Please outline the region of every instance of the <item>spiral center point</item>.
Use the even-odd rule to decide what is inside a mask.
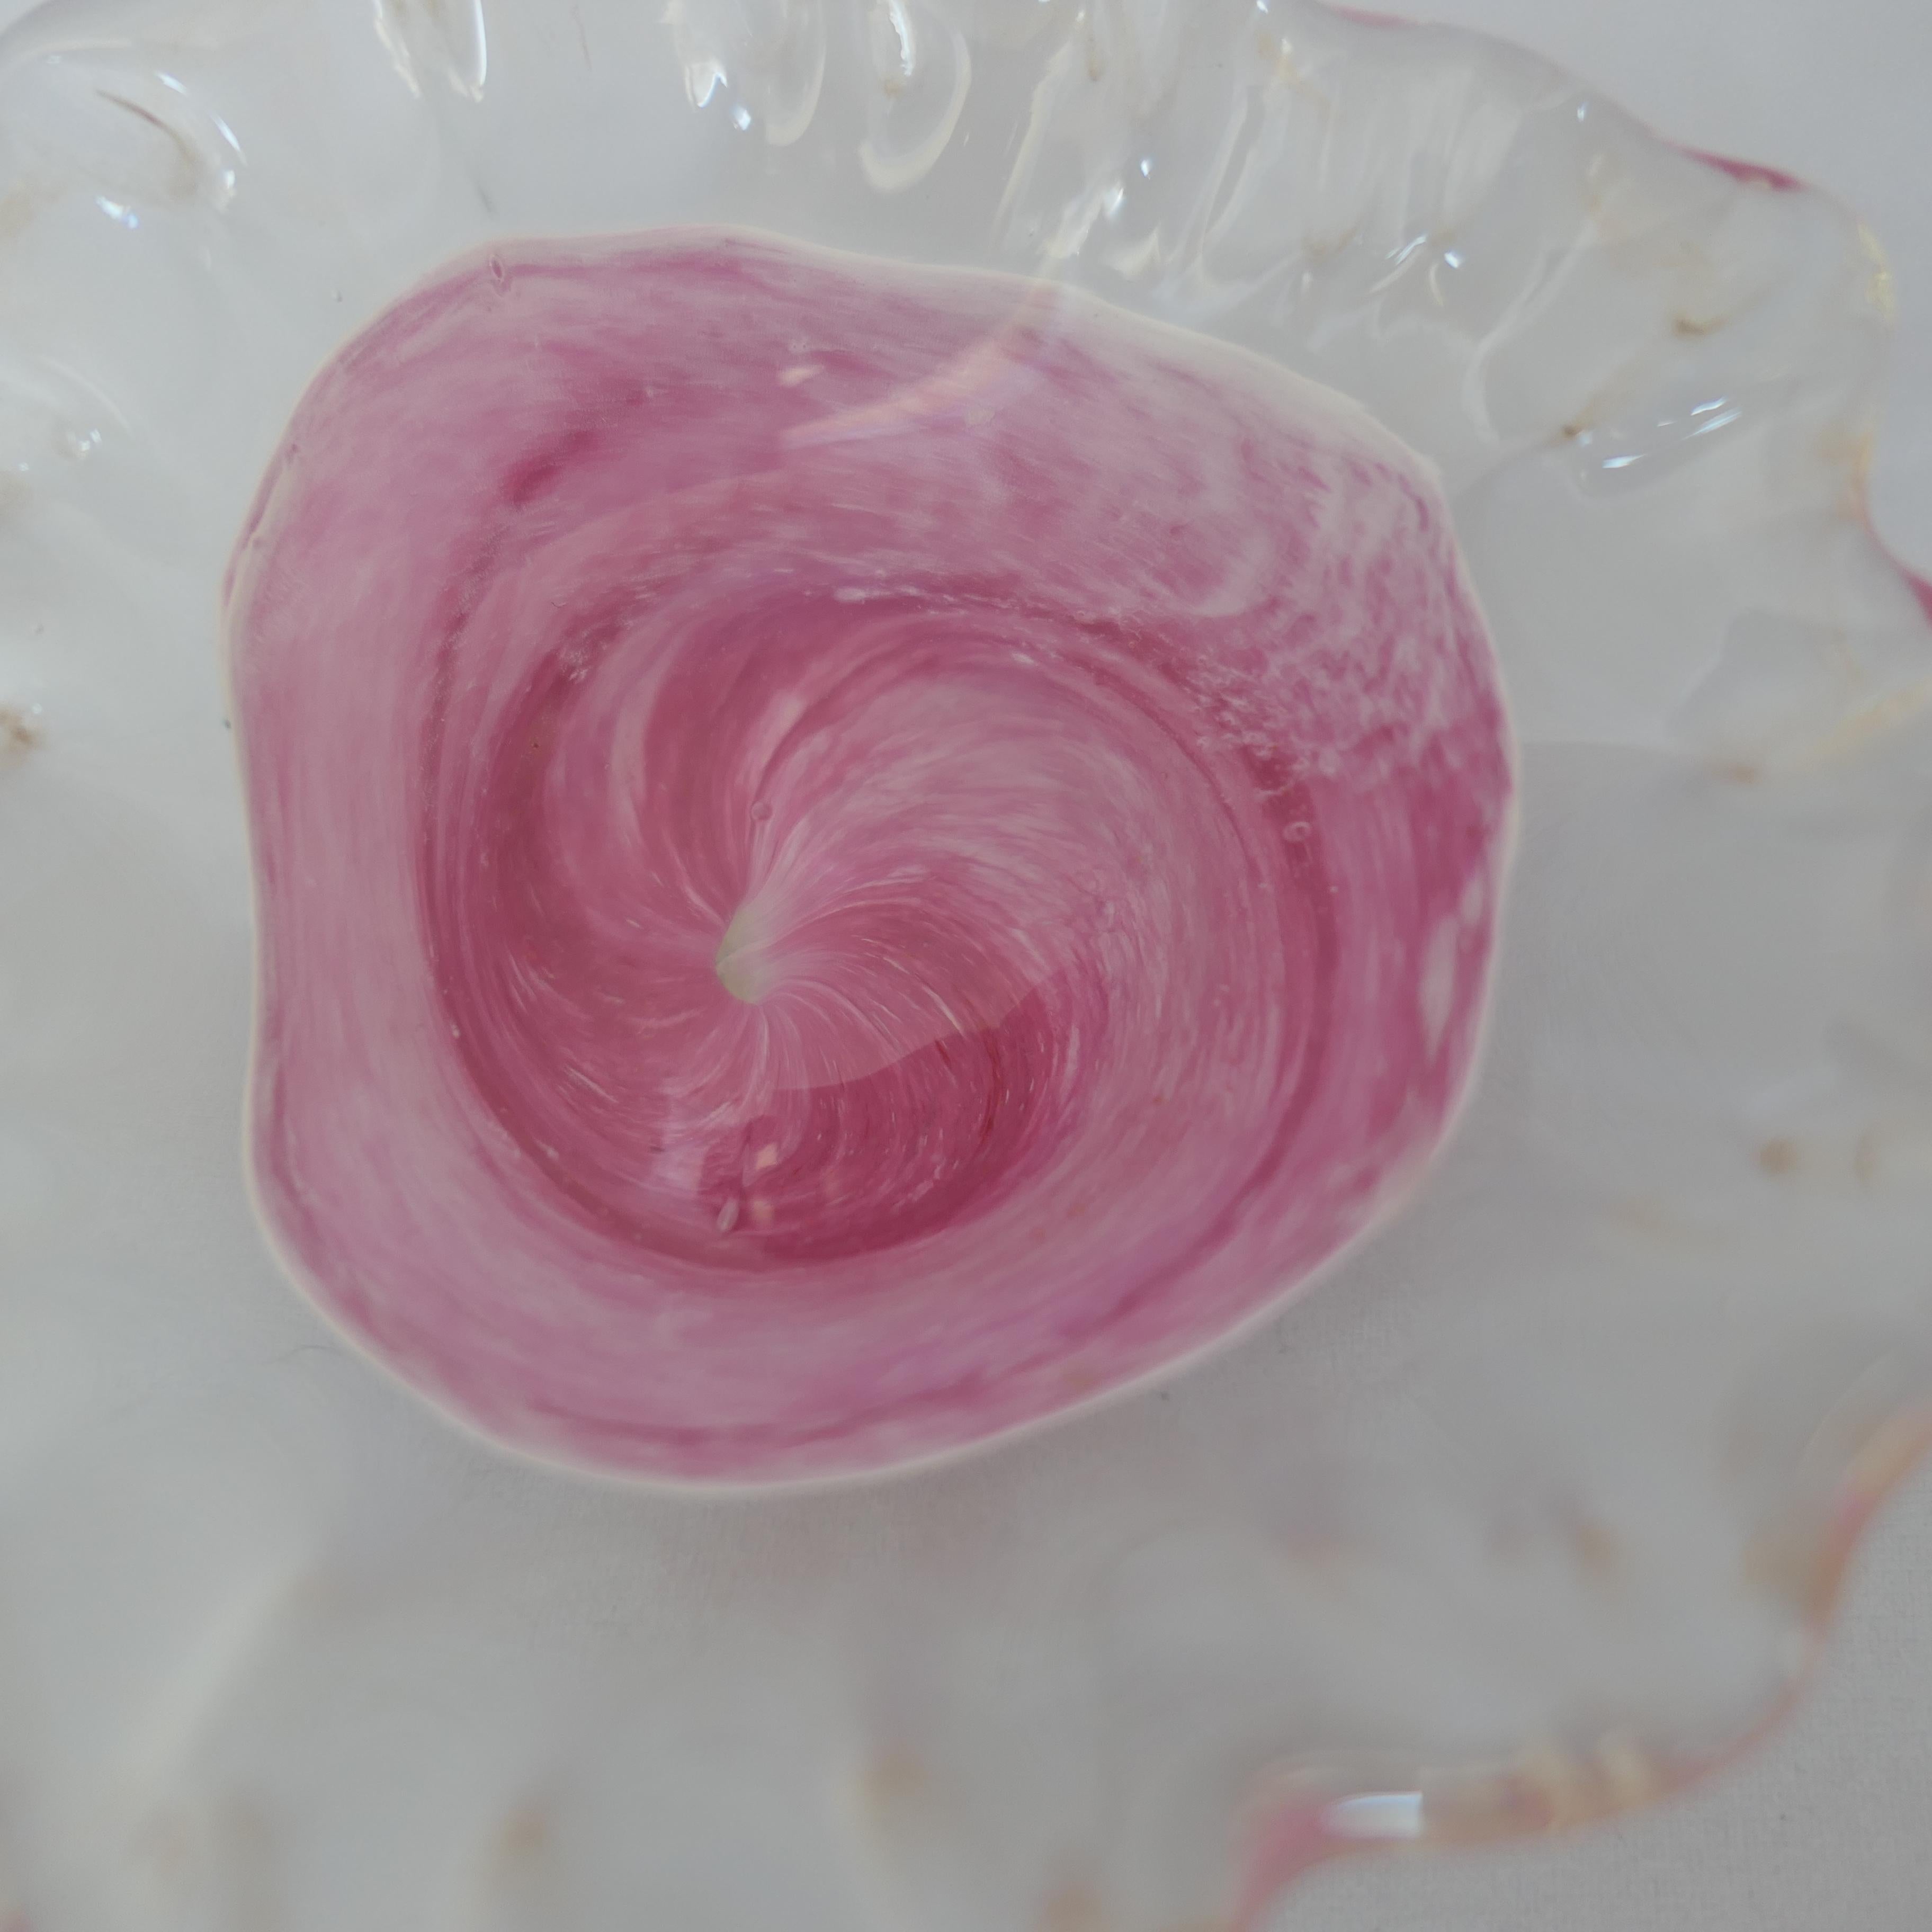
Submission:
[[[775,975],[760,921],[751,901],[740,905],[725,929],[715,957],[714,968],[719,981],[732,998],[748,1004],[759,1004],[771,992]]]

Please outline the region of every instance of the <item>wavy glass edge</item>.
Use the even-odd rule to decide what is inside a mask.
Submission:
[[[1363,1844],[1492,1835],[1549,1828],[1646,1802],[1726,1760],[1724,1748],[1673,1751],[1605,1733],[1589,1748],[1544,1742],[1512,1761],[1469,1762],[1466,1768],[1429,1773],[1396,1754],[1386,1764],[1345,1760],[1276,1765],[1253,1780],[1243,1804],[1251,1822],[1247,1880],[1236,1912],[1252,1916],[1268,1892],[1315,1858]],[[1792,1696],[1821,1635],[1858,1530],[1879,1498],[1924,1450],[1929,1423],[1924,1374],[1867,1343],[1851,1346],[1846,1358],[1865,1365],[1848,1371],[1830,1394],[1772,1401],[1768,1434],[1780,1442],[1762,1461],[1784,1469],[1757,1546],[1768,1587],[1788,1610],[1799,1641],[1782,1698]],[[248,157],[220,110],[191,100],[182,120],[167,87],[138,72],[104,25],[120,16],[121,9],[72,10],[34,15],[0,41],[0,61],[12,66],[35,52],[30,28],[37,22],[74,56],[76,46],[115,71],[108,84],[135,104],[109,154],[67,152],[64,164],[89,176],[100,220],[123,227],[153,186],[155,168],[170,181],[179,158],[180,186],[162,194],[218,215],[233,205],[245,210]],[[724,65],[704,37],[719,32],[718,18],[694,8],[677,9],[670,26],[680,44],[687,101],[744,139],[748,152],[795,150],[811,136],[824,92],[849,82],[850,37],[846,40],[847,68],[842,70],[826,50],[824,15],[815,8],[786,7],[778,10],[779,29],[758,40],[771,53],[764,64],[732,56],[738,79],[722,72],[712,94],[698,103],[706,64]],[[886,94],[886,121],[868,122],[853,151],[867,185],[881,196],[904,196],[937,171],[956,134],[972,134],[973,76],[962,74],[976,46],[982,80],[1014,52],[1004,41],[1031,38],[1016,14],[991,17],[982,42],[936,14],[940,29],[928,34],[934,64],[917,88],[908,82]],[[464,112],[489,100],[493,72],[500,84],[518,70],[480,5],[426,11],[386,5],[376,16],[378,40],[404,87],[442,130],[438,141],[460,148]],[[1109,216],[1103,205],[1115,184],[1108,179],[1098,200],[1075,194],[1057,225],[1042,224],[1050,250],[1035,266],[1081,280],[1116,298],[1178,320],[1226,321],[1225,290],[1188,293],[1184,260],[1178,272],[1162,256],[1160,220],[1106,250],[1109,259],[1088,259],[1082,250]],[[82,372],[59,369],[44,357],[20,376],[18,360],[10,370],[9,403],[33,432],[45,428],[48,444],[70,431],[76,442],[64,452],[71,464],[93,466],[86,487],[102,475],[127,487],[90,453],[114,440],[111,394]],[[1161,98],[1162,58],[1178,70],[1189,66],[1162,38],[1161,14],[1149,30],[1144,19],[1118,12],[1092,16],[1085,38],[1074,34],[1060,44],[1079,56],[1064,64],[1070,72],[1112,63],[1127,76],[1112,104],[1124,122],[1142,98]],[[1853,512],[1862,520],[1863,427],[1869,418],[1874,374],[1868,344],[1847,380],[1829,383],[1808,426],[1814,435],[1835,429],[1845,435],[1840,459],[1815,495],[1833,504],[1830,516],[1846,522],[1839,492],[1854,492]],[[1634,457],[1628,470],[1688,447],[1682,424],[1614,421],[1604,426],[1565,417],[1566,443],[1580,446],[1605,480],[1617,458]],[[1774,742],[1770,758],[1755,763],[1732,742],[1741,728],[1724,704],[1739,694],[1721,682],[1710,704],[1687,728],[1708,735],[1696,742],[1698,754],[1739,784],[1754,783],[1786,761],[1819,754],[1820,742]],[[1909,712],[1915,685],[1882,663],[1876,668],[1876,706],[1846,710],[1822,736],[1825,753],[1848,730],[1853,741],[1888,730]],[[14,747],[26,762],[40,762],[43,750],[58,755],[68,718],[86,716],[67,692],[61,701],[36,710],[33,698],[14,704],[5,725]],[[1389,415],[1413,414],[1396,424],[1414,442],[1437,450],[1448,472],[1466,483],[1476,466],[1471,452],[1447,432],[1430,433],[1426,386],[1383,406]],[[1785,1135],[1768,1133],[1755,1156],[1762,1173],[1772,1179],[1805,1171],[1808,1149]],[[1319,82],[1318,62],[1298,45],[1272,54],[1274,84],[1293,92]],[[1076,130],[1075,146],[1086,143],[1088,178],[1120,146],[1121,131],[1102,112]],[[912,1795],[889,1756],[876,1762],[866,1790],[882,1816],[905,1808]],[[1048,1924],[1072,1925],[1098,1923],[1096,1897],[1071,1882],[1048,1906]],[[1904,597],[1881,613],[1892,634],[1904,634],[1906,602],[1914,602],[1932,616],[1932,599],[1892,566],[1894,586]],[[1472,37],[1392,23],[1369,31],[1402,35],[1411,47],[1466,46]],[[67,97],[40,132],[58,148],[86,99]],[[890,61],[907,44],[889,16],[886,38],[866,38],[867,57]],[[1496,50],[1533,94],[1538,73],[1552,87],[1552,70]],[[1682,342],[1692,345],[1722,332],[1703,328],[1707,314],[1679,310]],[[205,47],[236,15],[206,8],[194,15]],[[1046,129],[1030,158],[1036,180],[1058,123],[1037,122],[1041,95],[1034,92],[1034,122]],[[1882,322],[1886,307],[1882,265],[1871,257],[1867,303]],[[137,491],[132,506],[150,520],[142,535],[152,545],[166,546],[166,528],[153,526],[152,502]],[[892,122],[890,112],[907,100],[935,117],[909,129]],[[1297,8],[1292,17],[1321,54],[1322,18],[1311,10]],[[1001,200],[1016,223],[1031,218],[1023,188]],[[41,488],[52,459],[36,454],[43,474],[28,476],[27,490]],[[117,514],[112,490],[92,503],[96,516]],[[18,201],[9,202],[5,224],[12,235],[24,212]],[[1600,693],[1612,718],[1626,692]],[[1744,185],[1774,195],[1790,192],[1747,177]],[[743,178],[727,178],[722,200],[744,190]],[[1731,1741],[1740,1750],[1756,1731],[1748,1727]],[[151,8],[141,17],[152,26],[166,10]],[[902,224],[886,239],[903,241],[911,225]],[[1875,605],[1886,601],[1875,579],[1870,591]],[[1222,238],[1240,239],[1238,229],[1223,228]],[[1786,1439],[1799,1417],[1798,1442]],[[164,425],[151,417],[142,433]],[[139,758],[130,781],[138,788]],[[158,137],[140,131],[160,124]]]
[[[1376,1779],[1297,1766],[1252,1815],[1234,1926],[1249,1932],[1300,1876],[1327,1862],[1381,1850],[1492,1844],[1568,1834],[1646,1810],[1725,1774],[1781,1730],[1811,1690],[1842,1610],[1866,1534],[1892,1497],[1932,1465],[1932,1381],[1922,1368],[1894,1378],[1868,1370],[1868,1378],[1895,1384],[1877,1399],[1855,1378],[1805,1447],[1808,1456],[1822,1450],[1832,1472],[1804,1508],[1765,1541],[1760,1560],[1798,1605],[1800,1638],[1787,1685],[1759,1718],[1719,1748],[1660,1756],[1612,1732],[1591,1753],[1532,1744],[1510,1758],[1444,1766],[1384,1766],[1386,1790],[1366,1790]],[[1850,202],[1798,174],[1756,158],[1703,148],[1642,127],[1648,140],[1747,187],[1774,195],[1808,195],[1828,206],[1858,238],[1871,263],[1870,298],[1888,335],[1898,320],[1892,272],[1882,243]],[[1867,486],[1874,429],[1858,436],[1849,495],[1869,543],[1932,622],[1932,577],[1921,574],[1885,541],[1871,516]],[[1334,4],[1328,10],[1367,26],[1413,34],[1429,23],[1370,10]],[[1434,31],[1521,55],[1516,44],[1473,28],[1443,27]],[[1760,1153],[1769,1169],[1781,1170],[1789,1150],[1771,1142]],[[1882,369],[1871,376],[1867,405],[1875,412]],[[1565,73],[1555,62],[1530,56],[1554,75]]]

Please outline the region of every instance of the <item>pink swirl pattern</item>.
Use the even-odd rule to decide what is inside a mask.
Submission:
[[[1166,1368],[1276,1302],[1396,1198],[1444,1131],[1474,1054],[1511,811],[1509,746],[1492,659],[1433,480],[1353,405],[1239,354],[999,278],[876,266],[730,233],[692,230],[620,242],[520,244],[461,263],[380,317],[313,385],[271,467],[230,568],[229,656],[257,879],[260,975],[250,1142],[260,1203],[288,1265],[341,1323],[415,1385],[497,1437],[574,1462],[670,1479],[762,1480],[872,1468],[960,1447]]]

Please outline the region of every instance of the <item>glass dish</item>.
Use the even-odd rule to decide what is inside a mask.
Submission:
[[[34,11],[0,37],[0,836],[7,1077],[0,1098],[6,1574],[0,1600],[0,1909],[48,1925],[546,1928],[562,1924],[919,1927],[921,1932],[1162,1932],[1252,1923],[1300,1870],[1341,1851],[1539,1832],[1647,1803],[1744,1748],[1800,1688],[1861,1524],[1932,1434],[1932,1030],[1924,995],[1932,960],[1932,604],[1872,537],[1862,486],[1891,300],[1883,261],[1855,220],[1781,177],[1686,157],[1534,58],[1486,41],[1270,0],[1266,6],[674,0],[668,19],[620,1],[381,0],[374,7],[76,0]],[[305,382],[342,340],[441,261],[493,237],[731,224],[884,257],[1030,274],[1249,348],[1356,397],[1440,469],[1503,665],[1520,749],[1521,823],[1482,1066],[1457,1129],[1406,1210],[1240,1346],[1181,1376],[947,1467],[818,1491],[694,1500],[540,1468],[457,1432],[346,1346],[277,1274],[251,1216],[238,1154],[252,973],[246,847],[214,638],[219,578],[259,475]]]

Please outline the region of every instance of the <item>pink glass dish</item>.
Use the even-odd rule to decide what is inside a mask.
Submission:
[[[958,1932],[1148,1932],[1254,1922],[1294,1874],[1338,1852],[1536,1833],[1648,1804],[1731,1759],[1801,1691],[1863,1524],[1923,1447],[1932,1407],[1928,613],[1867,525],[1863,484],[1892,292],[1874,244],[1827,198],[1700,163],[1528,55],[1456,33],[1352,21],[1297,0],[1236,7],[790,1],[337,5],[109,0],[32,13],[0,38],[0,773],[6,1080],[0,1084],[6,1583],[0,1648],[0,1917],[137,1931],[264,1918],[366,1932],[631,1922]],[[751,1496],[675,1496],[504,1454],[382,1376],[298,1294],[264,1244],[241,1172],[254,977],[249,848],[218,650],[220,584],[261,478],[307,387],[350,340],[445,263],[527,236],[626,236],[697,224],[904,267],[1016,277],[1040,307],[1096,300],[1341,392],[1433,467],[1491,638],[1515,741],[1516,840],[1467,1099],[1408,1197],[1291,1300],[1198,1363],[935,1467]]]
[[[272,464],[230,574],[230,673],[254,830],[261,965],[251,1151],[278,1238],[333,1313],[412,1379],[509,1440],[616,1470],[734,1480],[856,1468],[957,1446],[1156,1371],[1272,1304],[1411,1186],[1457,1096],[1474,1048],[1509,814],[1506,737],[1490,652],[1427,472],[1355,406],[1267,368],[996,278],[914,275],[694,230],[627,244],[502,248],[434,280],[360,335],[308,392]]]

